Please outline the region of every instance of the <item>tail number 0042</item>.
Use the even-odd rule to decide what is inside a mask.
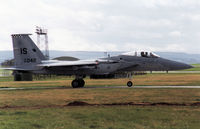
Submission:
[[[35,63],[36,62],[36,58],[25,58],[24,61],[24,63]]]

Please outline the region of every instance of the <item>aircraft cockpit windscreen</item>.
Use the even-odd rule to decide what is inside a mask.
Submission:
[[[156,58],[161,57],[156,54],[152,52],[141,52],[141,57],[147,57],[152,58]]]
[[[150,56],[155,58],[159,58],[160,56],[152,52],[150,52]]]
[[[160,56],[152,52],[147,52],[144,51],[140,52],[131,52],[123,53],[122,55],[134,56],[143,57],[152,58],[156,58],[160,57]]]

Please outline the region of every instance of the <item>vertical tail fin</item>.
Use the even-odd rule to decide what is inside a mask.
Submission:
[[[45,60],[45,56],[42,53],[29,36],[31,34],[13,34],[12,36],[13,48],[15,64],[16,67],[25,68],[30,69],[35,67],[35,65],[41,63],[42,60]]]

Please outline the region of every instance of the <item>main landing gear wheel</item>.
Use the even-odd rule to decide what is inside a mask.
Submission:
[[[86,82],[82,79],[80,79],[79,81],[78,79],[79,87],[84,87],[85,83]]]
[[[73,80],[71,84],[73,88],[77,88],[84,87],[85,83],[86,82],[82,79],[76,79],[74,80]]]
[[[128,87],[132,87],[133,85],[132,81],[128,81],[127,84]]]

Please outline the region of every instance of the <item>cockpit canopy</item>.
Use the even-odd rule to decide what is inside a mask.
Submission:
[[[153,58],[157,58],[160,57],[160,56],[152,52],[147,52],[144,51],[140,52],[131,52],[123,53],[122,55],[134,56],[143,57]]]

